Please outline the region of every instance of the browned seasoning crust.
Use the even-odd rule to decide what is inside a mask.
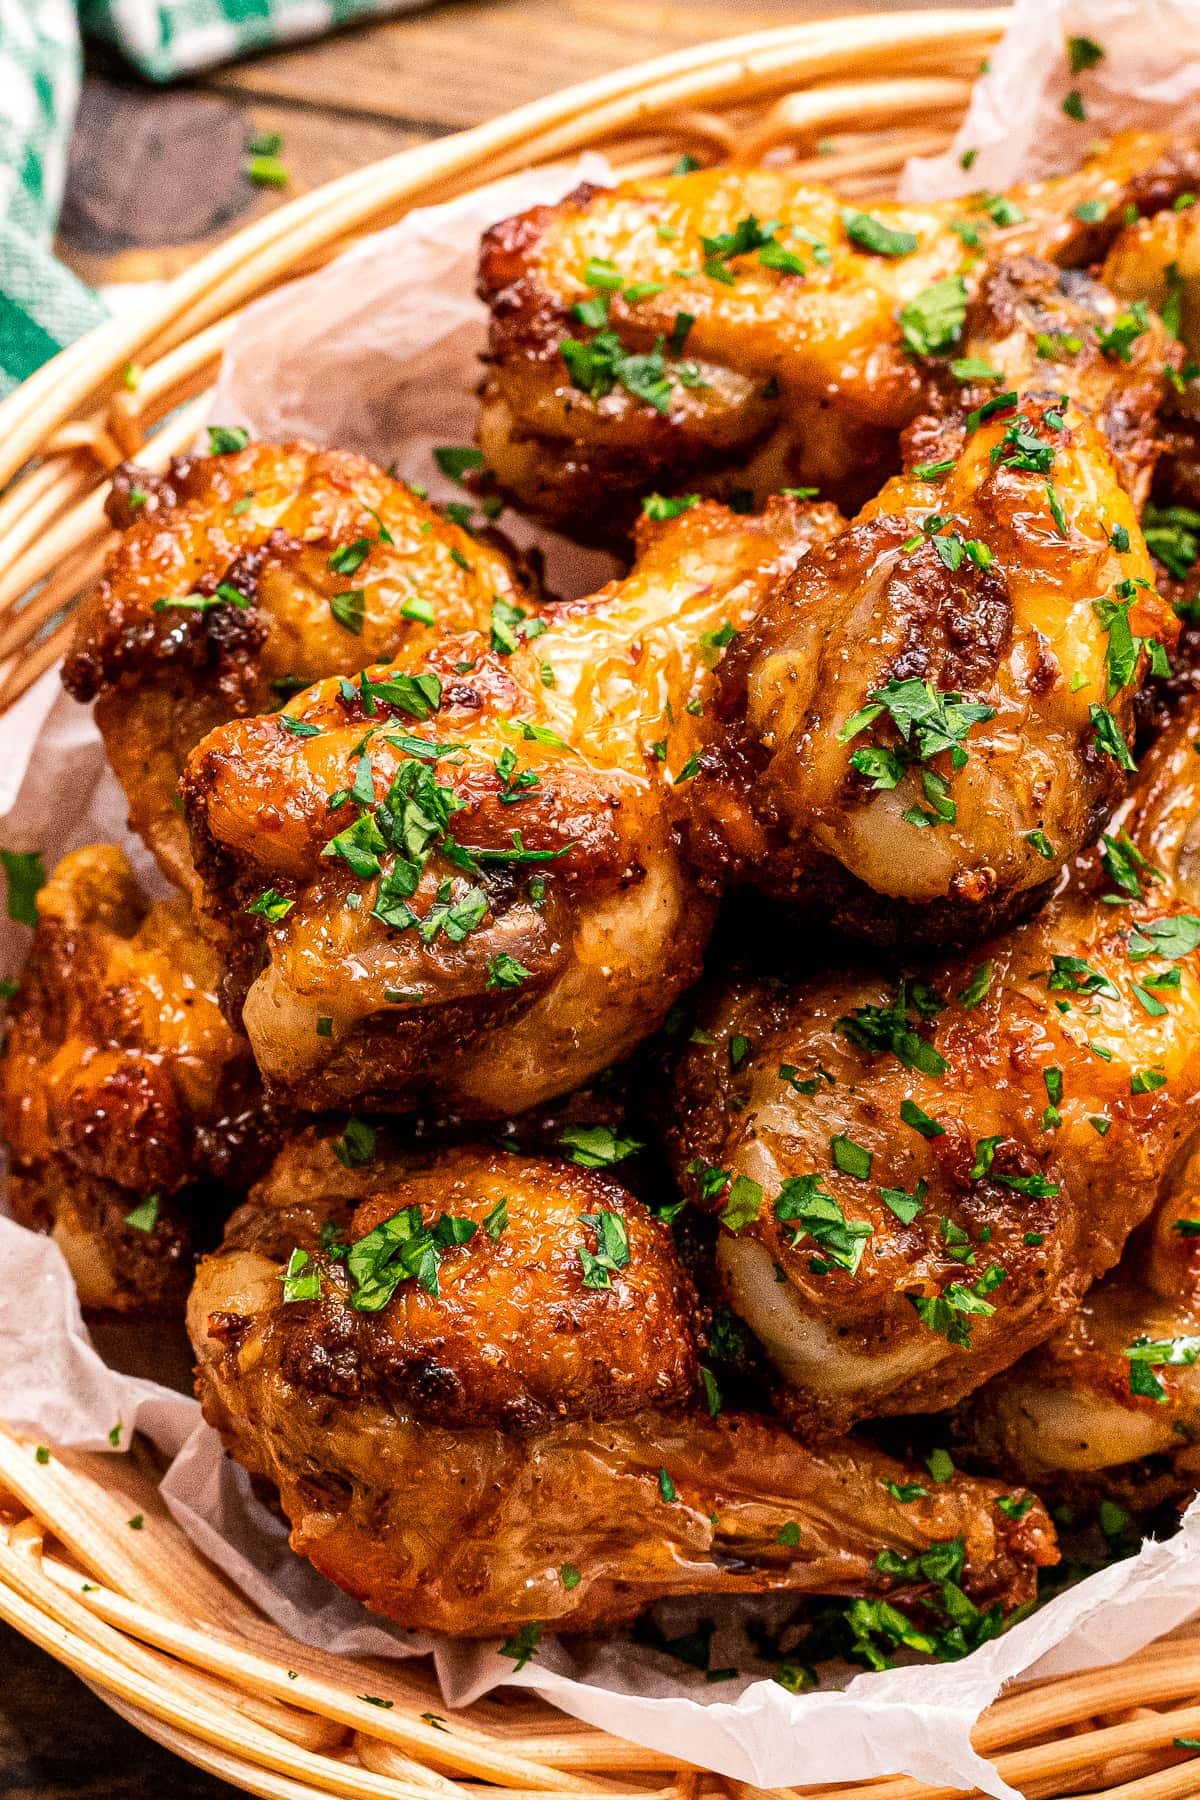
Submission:
[[[665,1229],[603,1173],[467,1148],[411,1166],[384,1151],[351,1173],[308,1134],[293,1141],[232,1225],[222,1250],[202,1264],[189,1311],[204,1410],[243,1464],[277,1484],[296,1548],[339,1584],[400,1624],[473,1636],[618,1624],[666,1594],[768,1592],[888,1593],[895,1584],[874,1565],[883,1548],[905,1556],[962,1536],[965,1590],[980,1604],[1019,1605],[1055,1551],[1051,1526],[1037,1502],[1018,1520],[996,1507],[1000,1485],[958,1476],[918,1503],[900,1504],[886,1487],[912,1471],[867,1447],[846,1442],[816,1453],[768,1421],[744,1414],[711,1418],[691,1397],[697,1367],[691,1329],[695,1298]],[[320,1249],[321,1225],[342,1226],[350,1242],[412,1204],[427,1226],[446,1213],[480,1223],[503,1195],[508,1224],[493,1237],[485,1226],[440,1257],[438,1301],[407,1281],[379,1312],[354,1310],[347,1262]],[[596,1221],[607,1212],[623,1220],[630,1254],[602,1287],[586,1286],[580,1250],[596,1246]],[[280,1273],[300,1247],[321,1281],[318,1297],[287,1302]],[[927,1590],[906,1584],[905,1602]]]
[[[757,500],[786,485],[813,486],[848,508],[862,503],[895,464],[895,435],[925,407],[947,364],[902,342],[900,314],[922,292],[960,278],[972,298],[994,264],[1009,257],[1079,269],[1105,254],[1128,208],[1155,210],[1198,183],[1197,152],[1152,134],[1126,133],[1097,149],[1076,174],[991,196],[922,206],[880,202],[869,216],[889,231],[908,235],[909,247],[878,252],[846,232],[842,204],[831,191],[781,170],[724,168],[625,182],[613,189],[580,188],[560,202],[499,223],[483,237],[478,290],[492,313],[479,437],[494,483],[526,510],[587,540],[619,538],[633,519],[640,491],[697,486],[723,495],[740,485]],[[560,349],[566,338],[589,345],[606,329],[634,356],[662,355],[669,392],[659,401],[617,379],[602,393],[573,378]],[[775,251],[723,249],[749,221],[773,232]],[[1119,439],[1137,435],[1113,415]]]
[[[792,1391],[788,1411],[840,1430],[856,1419],[945,1408],[1054,1332],[1153,1206],[1175,1156],[1194,1130],[1200,1087],[1200,949],[1194,947],[1200,766],[1194,748],[1200,722],[1193,702],[1146,760],[1128,838],[1160,877],[1144,876],[1141,897],[1121,890],[1089,854],[1037,918],[961,957],[912,970],[900,1012],[896,981],[858,973],[827,973],[796,985],[739,979],[717,986],[680,1061],[672,1130],[677,1165],[692,1196],[724,1211],[733,1175],[758,1184],[759,1211],[722,1232],[718,1253],[731,1303],[755,1328]],[[858,1245],[835,1232],[833,1257],[821,1245],[838,1222],[859,1228]]]
[[[110,760],[129,800],[131,821],[173,883],[194,892],[194,880],[179,801],[179,778],[188,753],[204,734],[226,720],[274,710],[297,688],[323,676],[352,673],[410,643],[429,644],[439,632],[486,627],[496,598],[526,605],[521,585],[506,556],[441,516],[408,488],[358,455],[297,444],[253,444],[217,455],[176,457],[162,477],[131,467],[118,472],[108,514],[123,532],[95,588],[82,605],[62,678],[77,700],[96,700],[96,716]]]
[[[722,644],[754,613],[773,582],[838,525],[834,511],[780,499],[762,517],[742,517],[710,503],[643,529],[635,569],[592,597],[546,608],[533,631],[506,644],[463,633],[409,650],[353,687],[327,680],[298,695],[283,715],[233,722],[207,736],[191,756],[185,779],[186,807],[209,914],[229,946],[232,991],[267,1081],[305,1108],[364,1103],[395,1111],[425,1100],[479,1117],[517,1111],[577,1085],[649,1036],[698,970],[714,907],[681,853],[678,823]],[[422,791],[413,855],[397,843],[391,815],[416,821],[404,797]],[[365,863],[343,839],[347,828],[367,833],[375,850]],[[405,906],[394,903],[397,862],[413,863]],[[279,896],[279,917],[248,910],[264,891]]]
[[[212,1242],[229,1207],[270,1157],[274,1132],[246,1041],[223,1021],[214,994],[219,969],[181,899],[147,904],[121,851],[95,845],[65,857],[37,898],[40,917],[17,996],[10,1004],[5,1058],[0,1062],[0,1111],[10,1162],[8,1198],[19,1221],[52,1233],[67,1257],[84,1306],[91,1311],[139,1315],[181,1312],[197,1243]]]
[[[1151,587],[1152,568],[1134,511],[1100,435],[1083,412],[1054,394],[1013,400],[994,396],[994,414],[913,434],[906,472],[893,478],[844,531],[812,552],[774,591],[720,664],[707,743],[689,793],[689,846],[704,868],[822,912],[837,924],[884,940],[973,941],[1042,899],[1057,870],[1094,837],[1126,785],[1120,757],[1097,742],[1104,714],[1127,740],[1134,734],[1134,700],[1150,669],[1149,639],[1174,645],[1179,621]],[[923,753],[904,715],[888,711],[888,694],[909,707],[903,683],[922,683],[970,709]],[[1109,677],[1106,607],[1123,591],[1143,647],[1115,689]]]

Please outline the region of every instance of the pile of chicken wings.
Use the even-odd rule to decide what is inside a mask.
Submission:
[[[469,497],[445,508],[354,454],[212,429],[208,454],[117,474],[109,511],[121,534],[81,614],[63,680],[94,711],[131,817],[175,893],[150,905],[115,847],[72,854],[44,886],[0,1076],[16,1213],[57,1237],[92,1312],[187,1313],[204,1410],[240,1463],[275,1489],[298,1551],[401,1625],[504,1639],[520,1661],[546,1632],[623,1624],[668,1595],[792,1593],[834,1645],[879,1668],[901,1649],[960,1657],[1032,1603],[1063,1523],[1098,1505],[1135,1522],[1200,1487],[1200,652],[1200,149],[1129,133],[1056,180],[953,202],[856,206],[779,168],[697,168],[574,195],[494,226],[482,243],[479,289],[491,312],[477,445],[437,453]],[[627,573],[585,598],[555,597],[502,535],[504,507],[622,556]]]

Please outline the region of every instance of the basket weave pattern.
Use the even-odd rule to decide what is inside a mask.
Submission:
[[[1005,22],[1003,12],[949,11],[828,20],[721,42],[607,76],[453,138],[405,152],[283,206],[201,260],[144,310],[107,323],[62,353],[0,406],[0,710],[9,705],[62,654],[75,598],[97,571],[110,538],[102,509],[108,474],[127,455],[159,468],[195,436],[225,340],[244,305],[283,282],[321,266],[361,235],[474,186],[480,167],[493,179],[599,147],[626,172],[661,172],[684,150],[707,160],[771,157],[862,197],[887,191],[905,158],[943,149],[962,113],[974,73]],[[382,1800],[487,1794],[627,1797],[760,1796],[600,1731],[512,1689],[457,1713],[445,1709],[427,1665],[339,1658],[301,1646],[260,1616],[197,1552],[164,1511],[149,1458],[54,1453],[48,1461],[0,1425],[0,1616],[81,1675],[115,1709],[160,1743],[250,1792],[280,1800],[344,1794]],[[1174,1740],[1200,1737],[1200,1624],[1151,1646],[1119,1667],[1026,1686],[995,1702],[976,1727],[974,1743],[1031,1800],[1104,1793],[1111,1800],[1194,1800],[1200,1793],[1200,1760]],[[935,1789],[902,1778],[804,1792],[855,1800],[934,1800]]]

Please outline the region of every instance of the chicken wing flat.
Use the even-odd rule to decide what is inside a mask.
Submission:
[[[132,826],[151,848],[168,879],[188,891],[194,884],[178,781],[188,753],[204,734],[231,717],[263,712],[321,676],[353,672],[410,644],[427,645],[439,631],[487,628],[493,606],[524,603],[512,570],[504,555],[443,518],[408,488],[359,456],[290,445],[244,445],[209,456],[176,457],[164,477],[129,468],[118,476],[109,511],[125,530],[99,582],[82,607],[62,678],[77,700],[93,700],[107,754],[128,799]],[[239,443],[244,435],[226,432],[215,441]]]
[[[911,467],[887,483],[847,530],[816,550],[779,584],[719,665],[709,736],[690,795],[693,854],[724,879],[748,879],[773,896],[818,906],[844,927],[893,938],[972,940],[1041,897],[1066,861],[1094,837],[1126,785],[1136,695],[1150,669],[1165,670],[1179,621],[1153,587],[1153,569],[1131,502],[1118,481],[1104,438],[1083,412],[1057,394],[1020,397],[1006,389],[960,423],[919,433]]]
[[[1089,1292],[1061,1330],[962,1405],[958,1420],[959,1437],[994,1464],[1022,1469],[1023,1477],[1069,1493],[1099,1490],[1139,1510],[1168,1498],[1190,1498],[1200,1487],[1200,1147],[1194,1145],[1171,1172],[1151,1219],[1131,1239],[1117,1268]]]
[[[780,170],[723,168],[589,189],[498,224],[483,239],[479,291],[493,314],[478,439],[498,486],[527,511],[593,540],[619,534],[646,485],[670,489],[707,477],[750,488],[756,497],[789,484],[814,485],[847,505],[861,502],[887,470],[896,434],[924,408],[932,358],[959,353],[965,310],[992,259],[1030,254],[1064,265],[1082,266],[1104,254],[1129,206],[1150,213],[1199,183],[1200,157],[1190,146],[1134,132],[1100,147],[1077,173],[1011,192],[927,205],[879,204],[866,213],[845,205],[832,191]]]
[[[1085,859],[1038,917],[978,951],[896,984],[868,974],[828,974],[800,984],[735,982],[718,991],[681,1059],[675,1105],[676,1159],[690,1193],[721,1214],[719,1254],[731,1306],[754,1329],[790,1390],[789,1411],[843,1428],[856,1419],[938,1409],[953,1403],[1045,1338],[1075,1309],[1092,1281],[1115,1263],[1128,1235],[1148,1213],[1181,1145],[1194,1130],[1200,1083],[1200,712],[1193,703],[1146,758],[1136,809]]]
[[[896,1498],[910,1468],[849,1441],[815,1452],[769,1421],[697,1404],[696,1301],[667,1229],[604,1172],[467,1147],[419,1162],[387,1153],[377,1141],[329,1144],[307,1133],[293,1141],[231,1225],[221,1250],[201,1264],[188,1312],[205,1414],[243,1465],[277,1486],[295,1547],[341,1586],[400,1624],[472,1637],[523,1631],[530,1649],[541,1631],[621,1623],[666,1594],[796,1592],[912,1598],[930,1648],[932,1616],[920,1602],[946,1596],[932,1567],[954,1587],[955,1621],[975,1639],[997,1629],[1006,1610],[1031,1595],[1036,1566],[1055,1560],[1052,1530],[1039,1503],[996,1506],[1008,1489],[961,1476],[914,1500]]]
[[[10,1004],[6,1054],[0,1062],[0,1117],[10,1162],[7,1196],[18,1221],[52,1233],[67,1258],[85,1309],[123,1314],[182,1313],[195,1242],[213,1242],[230,1207],[271,1156],[271,1127],[247,1044],[223,1019],[214,996],[220,970],[182,899],[148,905],[121,850],[100,844],[66,856],[38,895],[39,921],[17,995]]]
[[[207,736],[190,758],[184,785],[198,867],[231,946],[234,991],[259,1065],[271,1086],[309,1109],[348,1104],[396,1110],[423,1096],[475,1116],[501,1116],[570,1089],[629,1051],[658,1025],[675,996],[695,977],[713,913],[678,846],[673,799],[692,776],[714,662],[775,580],[839,522],[830,507],[805,510],[782,498],[761,518],[741,517],[711,503],[642,529],[642,554],[632,575],[585,600],[551,607],[534,619],[505,614],[487,637],[450,634],[358,679],[320,682],[275,715],[231,723]]]

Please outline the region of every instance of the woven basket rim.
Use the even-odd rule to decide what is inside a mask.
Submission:
[[[855,147],[819,170],[871,188],[912,149],[944,143],[979,56],[1007,24],[1009,8],[918,9],[804,21],[677,51],[585,81],[449,138],[406,150],[277,207],[176,275],[144,309],[98,325],[0,403],[0,539],[0,710],[57,657],[64,627],[54,622],[95,571],[107,540],[100,496],[113,464],[135,451],[154,466],[188,443],[199,425],[208,381],[233,319],[246,302],[326,261],[352,240],[412,208],[599,144],[627,167],[664,166],[683,143],[727,155],[771,140],[814,143],[824,110],[847,136],[857,88],[896,110],[892,130],[857,132]],[[491,1698],[451,1717],[420,1670],[370,1667],[371,1690],[395,1696],[385,1712],[363,1700],[364,1664],[296,1647],[221,1579],[171,1521],[140,1459],[59,1453],[39,1462],[31,1441],[0,1424],[0,1615],[78,1673],[118,1712],[186,1758],[269,1800],[313,1800],[328,1793],[460,1800],[493,1790],[635,1799],[646,1791],[691,1800],[733,1785],[564,1716],[542,1701]],[[1117,1800],[1183,1800],[1200,1792],[1200,1773],[1172,1743],[1200,1729],[1200,1626],[1149,1646],[1120,1666],[1021,1686],[988,1708],[973,1737],[1006,1778],[1050,1799],[1100,1784]],[[904,1777],[805,1792],[848,1800],[932,1800],[932,1790]],[[127,362],[144,362],[142,385],[131,393],[118,378]],[[787,113],[786,96],[800,90],[805,104]],[[128,1533],[133,1512],[144,1516],[144,1530]]]

